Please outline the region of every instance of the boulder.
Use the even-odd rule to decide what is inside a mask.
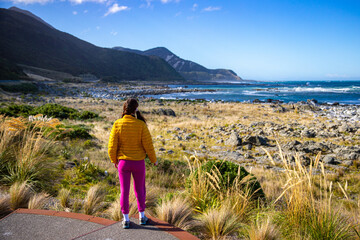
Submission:
[[[176,117],[176,116],[175,112],[171,109],[166,109],[160,108],[156,110],[151,111],[153,112],[152,113],[160,115],[171,116]]]
[[[243,139],[243,143],[246,144],[251,144],[257,146],[265,146],[269,144],[267,144],[268,140],[266,137],[256,136],[247,136]]]
[[[316,132],[313,130],[304,129],[301,133],[301,136],[308,138],[314,138],[316,136]]]
[[[300,161],[303,166],[309,166],[311,162],[311,160],[308,156],[304,155],[301,155],[300,157]]]
[[[351,167],[352,166],[354,161],[352,160],[347,160],[343,162],[344,165],[348,167]]]
[[[237,133],[233,132],[233,134],[232,132],[230,136],[225,142],[225,144],[230,146],[235,147],[240,146],[242,144],[242,140],[241,139]]]
[[[322,161],[327,164],[330,164],[335,165],[339,164],[339,161],[335,158],[337,157],[330,155],[328,155],[324,157]]]

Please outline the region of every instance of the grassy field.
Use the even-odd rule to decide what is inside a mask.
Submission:
[[[309,154],[311,165],[304,167],[298,154],[283,152],[282,146],[288,142],[310,140],[303,137],[282,136],[276,129],[268,136],[271,146],[257,146],[247,150],[230,146],[226,142],[232,132],[237,132],[242,137],[259,134],[259,131],[273,131],[265,125],[261,130],[253,123],[264,122],[281,125],[294,124],[309,128],[315,124],[328,124],[328,119],[318,118],[311,114],[303,112],[292,106],[285,106],[287,112],[280,112],[265,104],[225,103],[213,103],[198,101],[170,101],[142,100],[139,108],[147,119],[160,166],[154,167],[147,160],[147,213],[180,227],[204,239],[360,239],[360,164],[357,159],[351,167],[330,167],[322,162],[321,154]],[[107,155],[107,142],[113,122],[122,115],[122,102],[109,100],[91,99],[58,98],[55,103],[78,110],[54,120],[41,115],[34,117],[3,116],[0,120],[0,177],[1,185],[0,214],[4,215],[19,207],[52,209],[90,214],[116,220],[121,220],[119,204],[119,186],[117,172]],[[311,138],[315,143],[324,141],[346,146],[358,146],[359,138],[350,140],[344,136],[340,142],[339,137],[327,138]],[[237,152],[243,157],[238,161],[227,161],[227,157],[219,157],[224,152]],[[177,116],[158,115],[159,109],[172,109]],[[135,197],[131,191],[131,214],[137,213]],[[263,157],[267,162],[259,163],[250,156]],[[1,107],[6,108],[11,102],[6,100]]]

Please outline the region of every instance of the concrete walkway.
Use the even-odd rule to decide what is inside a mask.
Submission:
[[[0,220],[0,239],[9,240],[31,239],[42,240],[62,240],[67,239],[100,240],[134,239],[159,240],[171,240],[182,239],[197,240],[199,239],[189,233],[160,220],[150,217],[149,224],[144,226],[138,224],[138,219],[131,218],[131,222],[130,229],[123,229],[121,222],[114,221],[106,219],[77,213],[73,213],[45,210],[18,209]]]

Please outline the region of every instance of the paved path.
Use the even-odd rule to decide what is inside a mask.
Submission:
[[[96,240],[138,239],[155,240],[175,240],[180,239],[199,240],[195,236],[160,220],[150,217],[149,225],[144,226],[138,225],[138,219],[131,218],[131,229],[122,229],[122,224],[119,222],[97,217],[82,214],[45,210],[17,209],[17,210],[0,220],[0,239],[9,240],[19,240],[24,239],[33,240],[63,240],[67,239]]]

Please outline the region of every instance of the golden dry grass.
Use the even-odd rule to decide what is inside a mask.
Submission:
[[[10,211],[10,196],[8,195],[1,195],[0,200],[0,217],[1,217],[9,213],[10,213],[11,209]]]
[[[120,199],[118,199],[113,202],[112,202],[110,207],[109,207],[108,211],[107,211],[111,219],[117,221],[121,221],[123,217],[121,210],[120,201]]]
[[[237,216],[231,210],[231,206],[226,205],[222,205],[219,209],[210,209],[205,212],[198,217],[201,222],[202,229],[207,238],[212,239],[222,239],[227,237],[237,232],[241,226],[241,224]]]
[[[62,188],[59,192],[57,198],[58,196],[59,202],[60,200],[60,205],[64,208],[69,208],[70,206],[70,195],[71,191],[69,189]]]
[[[12,210],[16,210],[18,208],[26,208],[28,205],[28,203],[33,193],[30,186],[28,185],[26,181],[24,182],[16,182],[12,185],[11,186],[9,190],[10,198],[10,206]]]
[[[100,185],[98,184],[93,186],[89,189],[85,198],[84,201],[83,209],[85,214],[91,215],[96,213],[101,207],[102,209],[101,203],[104,199],[106,193],[104,192],[104,188]]]
[[[270,218],[260,220],[258,219],[254,222],[256,223],[251,224],[248,230],[247,231],[247,239],[252,240],[272,240],[281,239],[280,233],[279,232],[274,224],[272,224]]]
[[[155,208],[156,217],[167,222],[176,226],[182,229],[187,230],[195,227],[195,222],[193,219],[193,213],[192,208],[189,204],[187,199],[182,197],[178,195],[174,197],[170,200],[165,200],[159,205]]]
[[[44,209],[45,206],[49,199],[49,197],[50,195],[46,193],[38,193],[34,195],[30,198],[28,205],[28,208],[31,209]]]

